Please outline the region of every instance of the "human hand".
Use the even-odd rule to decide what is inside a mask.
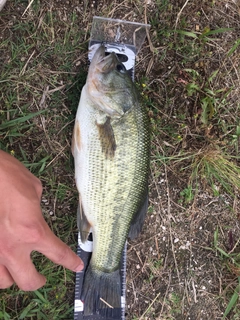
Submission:
[[[36,290],[44,285],[46,281],[45,277],[37,272],[31,260],[30,255],[33,250],[37,251],[43,254],[55,263],[63,266],[75,272],[83,270],[83,262],[75,253],[52,232],[43,217],[40,206],[42,190],[41,182],[33,175],[16,159],[10,155],[0,150],[0,288],[3,289],[9,287],[15,282],[21,290],[30,291]]]
[[[4,6],[6,2],[6,0],[0,0],[0,12]]]

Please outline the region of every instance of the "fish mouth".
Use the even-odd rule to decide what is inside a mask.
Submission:
[[[118,60],[115,53],[112,52],[112,53],[101,58],[97,64],[96,67],[100,72],[105,73],[109,72],[114,69],[116,65]]]
[[[104,45],[100,45],[95,52],[92,60],[91,64],[94,63],[94,60],[97,64],[97,62],[105,57],[105,49]]]
[[[96,51],[92,60],[90,67],[92,66],[95,70],[96,71],[97,70],[98,72],[105,73],[109,72],[114,69],[117,63],[119,62],[117,57],[115,53],[114,52],[110,53],[107,53],[106,54],[104,45],[101,45]]]

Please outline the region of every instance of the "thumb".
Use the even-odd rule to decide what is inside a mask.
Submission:
[[[35,249],[40,252],[50,259],[52,261],[57,264],[61,265],[66,268],[75,272],[78,272],[83,270],[84,266],[83,261],[63,242],[49,229],[47,232],[47,235],[45,235],[44,240],[38,245],[39,246]]]

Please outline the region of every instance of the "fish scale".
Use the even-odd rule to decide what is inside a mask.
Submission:
[[[86,190],[89,197],[89,201],[92,205],[92,209],[91,209],[96,217],[96,225],[103,227],[98,232],[98,227],[96,227],[96,232],[94,232],[95,244],[92,257],[92,261],[96,260],[101,269],[109,263],[111,266],[110,260],[115,261],[115,268],[118,263],[125,241],[125,237],[121,237],[121,242],[117,236],[115,241],[112,240],[111,233],[116,232],[117,228],[122,233],[128,234],[130,222],[131,212],[137,210],[131,205],[124,210],[124,206],[128,206],[125,202],[129,195],[132,190],[128,190],[126,184],[122,185],[122,182],[126,180],[131,174],[134,175],[135,167],[133,162],[136,155],[130,151],[126,152],[126,146],[132,138],[126,134],[127,130],[126,129],[121,131],[115,136],[117,144],[117,148],[115,156],[116,161],[106,160],[97,142],[97,133],[93,134],[91,137],[89,160],[89,170],[88,175],[90,181]],[[110,246],[111,248],[111,255],[110,257],[104,254]],[[107,211],[113,213],[108,215],[108,219],[106,222],[105,214]],[[93,172],[92,167],[99,167],[99,170]],[[113,221],[116,226],[109,225],[109,220]],[[122,212],[121,216],[117,217],[116,212]],[[121,161],[125,156],[126,162]],[[108,189],[102,188],[108,185]],[[112,190],[115,190],[114,195],[112,191]],[[109,233],[109,237],[105,236]],[[130,125],[129,128],[132,131]],[[115,186],[118,186],[117,190]],[[98,150],[98,155],[96,152]]]

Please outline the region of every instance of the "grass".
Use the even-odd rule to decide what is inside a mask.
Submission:
[[[224,151],[211,144],[195,153],[186,153],[170,157],[157,157],[156,161],[165,161],[174,163],[176,170],[185,171],[189,171],[188,183],[186,188],[182,190],[180,194],[184,199],[187,204],[192,201],[200,189],[203,190],[209,190],[210,187],[214,196],[218,196],[225,192],[233,197],[236,191],[240,190],[240,168],[235,162],[240,158],[224,154]],[[182,164],[187,162],[191,163],[189,165],[182,167]]]
[[[27,168],[42,180],[44,188],[42,207],[45,218],[54,232],[74,250],[76,249],[76,227],[75,218],[77,193],[73,181],[73,164],[70,152],[71,131],[81,89],[85,81],[87,66],[83,64],[76,66],[78,60],[86,54],[86,46],[82,38],[86,36],[75,23],[76,13],[69,13],[66,21],[59,20],[58,13],[51,7],[43,11],[40,1],[35,1],[23,19],[21,15],[26,7],[24,1],[13,2],[9,1],[1,15],[5,21],[12,21],[11,28],[4,24],[0,26],[7,36],[0,46],[2,57],[6,57],[0,72],[1,92],[0,133],[0,148],[9,152],[22,161]],[[32,257],[37,269],[47,278],[47,284],[42,288],[34,292],[24,293],[15,286],[0,293],[0,319],[73,319],[74,283],[74,273],[55,265],[46,258],[34,251]],[[11,20],[13,10],[18,18]]]
[[[237,3],[231,0],[222,2],[221,6],[215,1],[201,3],[196,1],[149,1],[145,9],[139,1],[124,1],[119,3],[104,1],[95,9],[91,2],[70,2],[66,5],[52,0],[45,2],[34,0],[26,12],[27,2],[23,0],[9,1],[1,13],[0,32],[1,36],[0,49],[0,148],[13,154],[42,181],[44,188],[42,206],[44,217],[54,232],[72,248],[76,248],[76,221],[77,194],[73,177],[73,162],[70,151],[71,135],[76,110],[81,90],[87,75],[87,48],[93,14],[151,23],[150,44],[146,41],[137,60],[136,69],[136,79],[151,120],[152,130],[152,162],[150,182],[150,208],[144,230],[138,241],[129,244],[128,265],[127,319],[197,319],[201,316],[205,319],[239,319],[239,276],[238,245],[231,253],[222,242],[222,238],[215,232],[217,224],[220,231],[230,227],[234,234],[234,246],[240,237],[238,218],[238,197],[240,184],[239,153],[240,131],[239,73],[238,66],[240,42],[238,37],[239,19]],[[48,283],[43,288],[31,293],[19,291],[16,286],[0,292],[0,319],[73,319],[74,273],[55,265],[35,251],[32,258],[37,269],[47,277]],[[208,291],[200,291],[203,282]],[[212,281],[211,287],[207,281],[208,275]],[[205,247],[212,247],[206,254]],[[202,270],[196,268],[193,259]]]
[[[29,113],[26,115],[16,117],[16,110],[12,109],[9,110],[5,112],[3,110],[1,113],[1,117],[3,120],[1,121],[0,128],[1,144],[1,148],[4,148],[4,146],[7,146],[13,142],[13,138],[24,136],[24,132],[25,133],[32,128],[33,128],[33,123],[29,122],[29,120],[42,113],[44,112],[42,111],[33,113]]]
[[[206,63],[203,59],[211,59],[212,54],[211,45],[217,43],[219,35],[234,31],[234,28],[222,28],[210,29],[207,25],[200,33],[198,24],[197,32],[178,29],[169,30],[164,35],[171,45],[165,47],[168,51],[172,50],[172,40],[175,36],[176,53],[182,58],[180,70],[173,80],[180,84],[178,90],[185,97],[185,103],[180,96],[176,107],[169,107],[176,102],[164,100],[169,106],[168,111],[165,105],[165,112],[169,112],[167,116],[163,112],[162,117],[156,116],[161,110],[156,107],[156,103],[148,98],[151,93],[160,98],[159,105],[163,103],[160,99],[163,90],[156,87],[145,86],[142,94],[146,98],[146,103],[149,107],[152,120],[153,133],[157,137],[160,131],[164,136],[164,143],[166,147],[159,153],[157,149],[153,158],[158,162],[167,162],[169,166],[181,171],[187,172],[187,185],[180,193],[187,203],[191,202],[201,185],[205,188],[211,187],[214,195],[219,195],[219,187],[232,196],[239,187],[240,168],[239,163],[239,102],[233,109],[231,98],[233,91],[238,95],[238,89],[233,86],[226,87],[222,79],[227,75],[224,65],[231,61],[230,57],[237,49],[239,45],[238,40],[233,40],[229,50],[224,53],[217,68],[210,73],[206,68]],[[165,81],[164,90],[166,95],[172,84],[171,79],[168,85]],[[186,28],[186,23],[184,19],[178,23]],[[159,26],[157,20],[152,20],[153,25]],[[182,167],[183,163],[189,162],[189,166]],[[189,69],[190,64],[195,67]],[[156,90],[160,91],[157,96]],[[232,121],[235,116],[236,121]],[[143,83],[147,81],[144,78]]]

